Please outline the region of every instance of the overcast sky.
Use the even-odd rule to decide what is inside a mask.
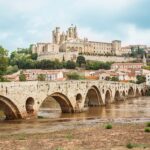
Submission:
[[[134,44],[145,44],[150,45],[150,0],[0,0],[0,45],[10,50],[14,50],[18,47],[28,47],[30,44],[40,42],[51,42],[51,32],[55,26],[60,26],[62,30],[66,30],[71,24],[77,25],[80,37],[86,37],[90,40],[109,42],[116,39],[121,41],[122,39],[123,45]]]

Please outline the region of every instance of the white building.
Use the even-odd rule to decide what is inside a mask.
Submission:
[[[146,85],[149,86],[150,86],[150,73],[146,75]]]

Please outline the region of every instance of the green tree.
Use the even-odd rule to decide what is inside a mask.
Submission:
[[[76,63],[79,65],[80,68],[81,66],[86,64],[86,61],[84,56],[78,56],[77,59]]]
[[[19,70],[17,65],[13,66],[8,66],[7,68],[7,72],[5,73],[9,74],[12,74],[18,71]]]
[[[25,73],[24,75],[22,71],[19,76],[19,81],[26,81],[26,78]]]
[[[4,49],[1,45],[0,48],[0,81],[3,81],[3,75],[7,73],[6,72],[8,64],[8,53],[6,49]]]
[[[139,84],[146,82],[146,77],[141,75],[139,75],[136,77],[137,79],[136,83]]]
[[[66,62],[65,67],[67,69],[75,69],[76,67],[76,66],[75,62],[69,60],[69,61]]]
[[[39,74],[38,77],[38,81],[45,81],[46,80],[46,76],[43,74]]]
[[[109,62],[104,63],[106,62],[94,61],[87,61],[86,64],[86,69],[89,70],[93,70],[104,69],[109,70],[111,68],[111,64],[113,63]]]
[[[111,81],[119,81],[119,78],[117,77],[113,77],[112,76]]]
[[[68,73],[67,76],[68,79],[71,80],[77,80],[81,79],[80,75],[78,73],[74,72],[70,73]]]

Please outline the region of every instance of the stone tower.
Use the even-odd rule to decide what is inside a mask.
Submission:
[[[143,55],[143,62],[144,66],[147,66],[147,61],[145,56],[145,52]]]
[[[52,30],[52,34],[53,44],[59,44],[60,42],[60,38],[61,36],[60,31],[60,27],[56,27],[56,28],[53,32]]]
[[[117,40],[113,40],[115,41],[112,41],[112,50],[114,54],[119,55],[120,55],[121,47],[121,41]]]

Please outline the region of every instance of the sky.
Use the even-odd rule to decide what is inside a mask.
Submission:
[[[14,50],[18,48],[28,47],[30,44],[34,44],[38,42],[51,42],[51,33],[53,29],[57,26],[61,27],[61,31],[66,31],[68,27],[72,24],[77,26],[79,35],[82,38],[87,37],[88,39],[93,41],[110,42],[113,40],[121,40],[123,46],[133,44],[143,44],[150,45],[150,0],[0,0],[0,44],[4,47],[9,50]]]

